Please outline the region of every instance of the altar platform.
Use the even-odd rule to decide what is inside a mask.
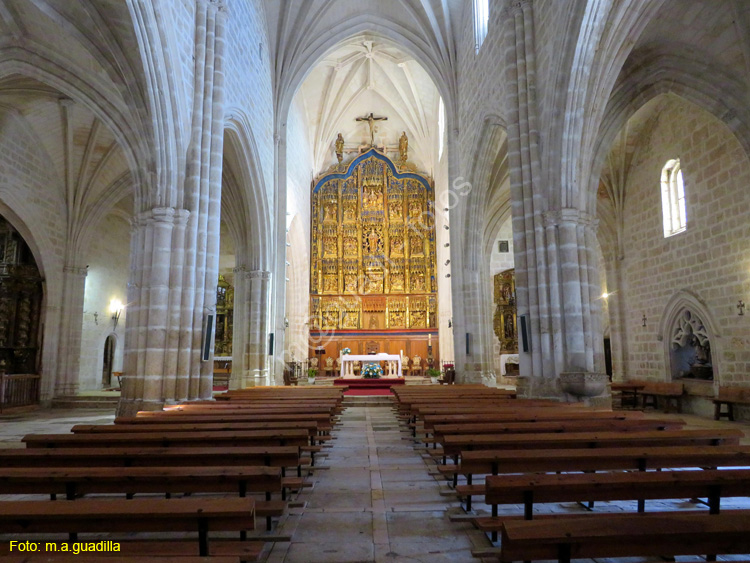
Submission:
[[[404,378],[385,378],[375,379],[353,378],[338,378],[333,381],[333,385],[342,385],[347,386],[351,389],[389,389],[393,386],[406,384]]]

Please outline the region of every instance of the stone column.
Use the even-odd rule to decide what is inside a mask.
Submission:
[[[520,326],[521,316],[526,322],[529,351],[519,350],[521,374],[519,380],[520,394],[528,396],[549,396],[560,395],[554,384],[557,373],[554,361],[552,319],[550,312],[550,277],[553,271],[549,264],[549,252],[543,218],[549,198],[541,171],[536,96],[535,46],[532,4],[530,0],[509,2],[505,12],[506,30],[506,61],[508,89],[506,101],[509,109],[508,122],[508,150],[516,279],[517,311]]]
[[[84,304],[85,282],[87,274],[87,267],[68,265],[63,268],[63,287],[61,307],[59,348],[58,355],[58,368],[54,392],[56,396],[75,395],[79,388],[79,380],[82,334],[83,308]]]
[[[167,331],[169,322],[170,280],[173,246],[172,235],[176,212],[175,208],[155,208],[139,215],[134,221],[135,231],[131,239],[131,268],[128,293],[128,314],[126,318],[125,354],[124,370],[125,380],[118,409],[118,415],[129,415],[141,410],[151,410],[160,409],[164,403],[163,382],[167,351]]]
[[[249,275],[250,287],[250,296],[248,320],[248,361],[250,369],[248,386],[263,385],[270,385],[268,365],[269,361],[268,356],[269,352],[268,345],[270,330],[270,303],[271,273],[266,271],[250,271]],[[274,355],[276,352],[276,346],[283,344],[276,342],[274,346]]]
[[[268,335],[270,319],[270,272],[257,270],[248,270],[244,267],[235,268],[235,294],[234,319],[235,327],[246,327],[246,330],[235,330],[233,337],[233,363],[229,389],[235,389],[270,384],[267,366],[268,358]]]

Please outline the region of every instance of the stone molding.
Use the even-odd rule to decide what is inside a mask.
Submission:
[[[71,274],[83,277],[87,276],[88,270],[88,266],[83,267],[73,266],[63,266],[63,272],[67,274]]]
[[[586,227],[590,227],[595,230],[598,228],[598,219],[589,213],[573,208],[563,208],[556,210],[548,211],[543,213],[543,219],[545,227],[557,227],[564,223],[572,223]]]

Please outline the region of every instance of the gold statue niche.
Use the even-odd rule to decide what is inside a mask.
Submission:
[[[423,304],[437,303],[436,282],[434,208],[434,190],[430,178],[414,172],[404,172],[401,163],[393,161],[374,147],[345,161],[313,182],[311,201],[311,275],[310,292],[312,320],[309,325],[319,330],[342,329],[372,330],[414,328],[434,328],[437,318],[437,312]],[[391,293],[398,299],[388,311],[382,310],[382,321],[373,320],[372,313],[354,307],[352,299],[383,299],[383,306]],[[418,296],[421,305],[410,311],[409,302]],[[334,300],[349,303],[347,307],[334,307]],[[399,161],[406,154],[399,152]]]

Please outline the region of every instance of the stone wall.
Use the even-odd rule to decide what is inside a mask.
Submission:
[[[127,306],[123,309],[115,330],[110,309],[110,301],[117,298],[126,306],[127,284],[130,254],[130,224],[120,216],[108,215],[95,230],[87,254],[88,271],[85,285],[79,390],[101,389],[101,384],[104,346],[107,336],[114,334],[116,338],[115,358],[113,364],[113,371],[122,371],[122,356],[124,345],[124,333],[127,310]],[[113,376],[112,381],[113,387],[117,382]]]
[[[706,112],[671,94],[651,132],[638,140],[638,147],[627,179],[625,215],[625,259],[622,265],[626,291],[615,294],[614,299],[625,299],[625,321],[629,350],[624,372],[628,378],[663,380],[668,378],[669,365],[664,343],[657,332],[668,302],[678,291],[687,290],[703,301],[721,335],[712,344],[716,383],[733,384],[745,381],[750,370],[750,323],[747,316],[738,316],[737,303],[739,299],[747,301],[750,294],[750,257],[747,245],[750,235],[750,161],[738,142],[725,125]],[[662,168],[667,160],[680,157],[687,202],[687,231],[668,238],[663,237],[660,179]],[[647,318],[647,327],[641,326],[644,313]],[[618,291],[609,282],[609,291]]]

